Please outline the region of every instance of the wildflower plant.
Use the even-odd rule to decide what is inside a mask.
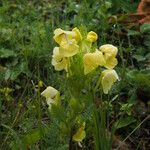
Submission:
[[[77,143],[78,146],[83,147],[86,145],[87,139],[90,138],[94,139],[95,149],[100,150],[107,150],[111,149],[112,143],[113,134],[108,127],[108,117],[107,119],[108,109],[106,104],[103,100],[102,95],[109,93],[113,85],[119,78],[114,68],[118,63],[116,58],[118,50],[114,45],[108,44],[103,45],[98,48],[96,43],[98,36],[94,31],[87,32],[74,27],[71,31],[66,31],[59,28],[54,31],[54,40],[58,45],[53,50],[52,60],[52,64],[56,71],[61,71],[66,72],[61,76],[66,76],[63,78],[64,86],[64,91],[59,91],[54,88],[50,86],[45,89],[42,94],[46,99],[50,111],[58,122],[61,134],[65,139],[69,141],[69,148],[71,149],[72,146]],[[88,113],[88,117],[85,116],[86,112]]]

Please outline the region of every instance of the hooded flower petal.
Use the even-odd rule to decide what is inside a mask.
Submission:
[[[83,123],[83,124],[77,131],[73,136],[73,141],[78,142],[82,142],[83,138],[84,139],[86,135],[84,128],[85,130],[85,123]]]
[[[53,37],[56,42],[60,45],[62,44],[60,43],[71,39],[75,37],[76,36],[75,32],[62,30],[63,29],[59,28],[55,30],[54,33],[54,37]]]
[[[51,109],[51,105],[54,104],[56,105],[59,104],[60,100],[60,95],[59,91],[54,88],[50,86],[49,86],[40,94],[47,99],[46,100],[46,101],[49,107],[49,109]]]
[[[55,68],[55,70],[60,71],[64,69],[67,70],[67,66],[68,62],[67,58],[64,57],[60,52],[60,51],[59,47],[55,47],[53,51],[52,62],[52,64]]]
[[[103,51],[104,55],[106,55],[106,59],[110,57],[116,57],[118,50],[118,48],[110,44],[107,44],[103,45],[99,48],[102,53]]]
[[[87,41],[92,42],[90,43],[97,41],[98,37],[96,33],[92,31],[90,31],[87,35]]]
[[[76,26],[75,29],[74,27],[72,31],[75,33],[75,40],[78,41],[82,40],[82,36],[78,28]]]
[[[107,94],[108,94],[109,91],[114,83],[118,80],[119,80],[119,78],[115,70],[111,69],[106,69],[108,70],[104,70],[102,73],[102,78],[101,82],[103,90],[104,93]]]
[[[54,88],[50,86],[49,86],[40,94],[43,96],[47,99],[54,99],[55,96],[59,93],[58,90],[57,90]]]
[[[105,65],[105,63],[106,63],[104,58],[102,52],[101,52],[97,50],[93,53],[86,53],[83,58],[84,68],[84,73],[87,74],[89,73],[96,68],[96,67]]]
[[[113,69],[118,63],[117,59],[115,58],[117,54],[118,50],[117,47],[114,46],[110,44],[107,44],[103,45],[99,48],[100,50],[104,55],[104,56],[106,63],[104,66],[109,69]]]
[[[111,58],[107,59],[106,64],[104,66],[108,69],[113,69],[118,63],[117,59],[113,57],[109,57]]]
[[[71,57],[75,55],[79,52],[79,46],[77,44],[76,40],[72,39],[73,40],[63,42],[61,43],[60,52],[64,57]]]

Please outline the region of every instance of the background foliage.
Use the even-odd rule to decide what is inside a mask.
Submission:
[[[117,70],[121,79],[119,83],[114,86],[112,94],[111,92],[109,97],[116,97],[112,103],[116,110],[112,112],[112,120],[117,118],[117,113],[124,113],[124,118],[119,125],[116,137],[122,140],[133,131],[136,126],[148,115],[150,96],[150,24],[139,25],[137,24],[130,25],[122,23],[109,24],[108,18],[114,15],[118,14],[135,13],[140,0],[108,0],[107,2],[104,0],[95,0],[94,2],[90,0],[77,1],[67,0],[54,0],[56,1],[46,0],[41,1],[33,0],[17,0],[13,1],[9,0],[2,0],[0,3],[0,140],[0,149],[24,149],[65,150],[68,146],[65,140],[59,136],[60,132],[57,127],[57,122],[50,119],[50,115],[47,109],[45,101],[40,98],[40,91],[44,90],[47,85],[55,86],[61,90],[63,89],[63,85],[58,85],[62,79],[61,74],[56,74],[51,65],[51,56],[54,45],[53,38],[53,30],[59,27],[67,29],[77,26],[78,27],[86,27],[88,31],[92,30],[98,33],[99,37],[98,45],[100,45],[108,42],[118,46],[119,50],[118,58],[119,60],[119,64]],[[145,122],[142,127],[132,134],[128,142],[133,148],[142,149],[149,147],[147,138],[150,134],[148,130],[149,122]],[[37,83],[41,80],[44,83],[44,87],[39,87]],[[89,147],[87,142],[86,150]],[[118,106],[122,106],[120,111]],[[88,111],[86,115],[89,117]]]

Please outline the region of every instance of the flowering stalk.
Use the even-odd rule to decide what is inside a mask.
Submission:
[[[70,146],[71,148],[73,143],[77,143],[79,147],[83,147],[83,140],[86,140],[87,135],[86,130],[93,128],[87,125],[90,123],[92,126],[94,123],[94,131],[93,133],[95,146],[96,150],[107,150],[111,149],[111,141],[109,132],[106,125],[107,121],[106,120],[107,109],[101,97],[99,101],[97,95],[100,93],[100,95],[109,93],[113,85],[119,78],[114,68],[118,64],[116,57],[118,50],[114,45],[108,44],[103,45],[98,48],[93,43],[97,41],[98,36],[95,32],[91,31],[84,35],[78,28],[75,28],[71,31],[65,31],[59,28],[54,31],[54,39],[59,46],[54,48],[52,58],[52,64],[57,71],[66,71],[66,85],[64,91],[65,98],[61,104],[60,92],[54,88],[50,86],[42,92],[42,96],[44,96],[51,112],[61,110],[62,116],[58,115],[57,114],[57,118],[60,123],[60,127],[65,136],[69,137],[70,141]],[[90,115],[89,117],[93,119],[89,120],[83,116],[87,110]],[[97,100],[99,104],[97,106]],[[94,84],[97,80],[96,85]],[[99,92],[98,89],[102,90]],[[65,105],[62,104],[65,103]]]

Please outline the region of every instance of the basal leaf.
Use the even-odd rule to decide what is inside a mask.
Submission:
[[[124,118],[120,118],[116,123],[115,121],[115,125],[116,129],[122,128],[127,126],[136,121],[133,117],[128,117]]]

